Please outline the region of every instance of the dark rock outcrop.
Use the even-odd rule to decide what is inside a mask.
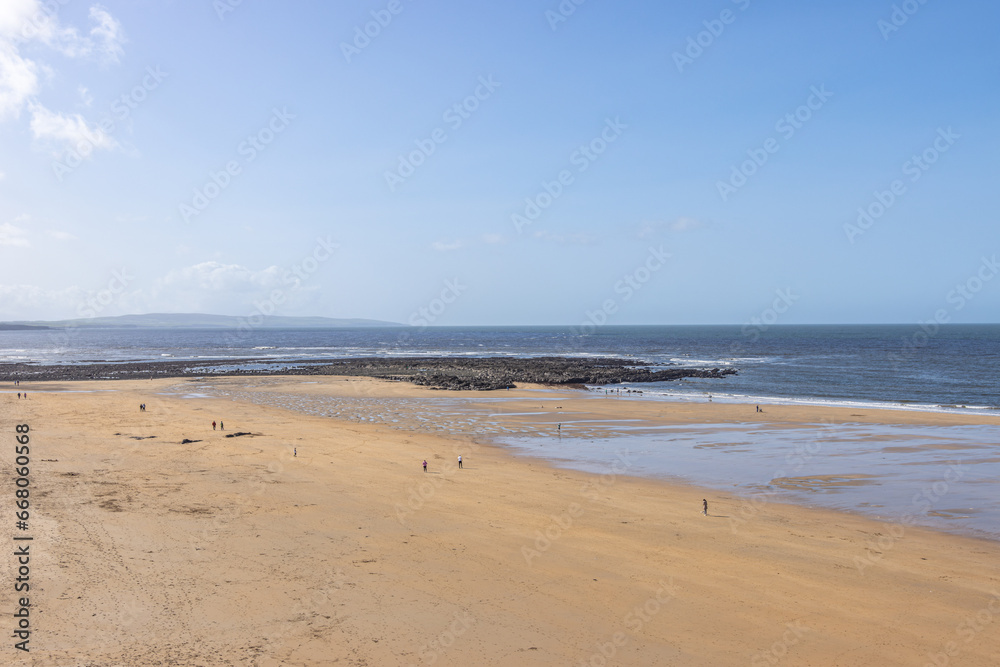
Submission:
[[[538,357],[534,358],[493,357],[479,358],[425,357],[395,358],[373,357],[318,361],[302,360],[292,362],[267,359],[246,359],[239,362],[201,361],[133,362],[66,365],[0,364],[0,381],[19,380],[111,380],[180,377],[268,375],[323,375],[360,376],[407,382],[438,389],[457,390],[498,390],[524,383],[579,387],[585,385],[662,382],[688,378],[723,378],[738,371],[730,368],[686,368],[674,366],[655,366],[642,360],[613,358]],[[253,364],[254,369],[240,367]]]

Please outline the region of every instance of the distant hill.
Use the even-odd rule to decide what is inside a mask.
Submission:
[[[100,317],[53,321],[24,321],[5,323],[0,323],[0,328],[68,328],[72,327],[85,328],[235,328],[241,325],[246,326],[248,318],[244,316],[234,316],[203,314],[165,313],[161,314],[130,315],[110,317]],[[406,326],[398,323],[364,319],[347,319],[320,317],[304,317],[268,316],[258,323],[256,317],[251,326],[258,328],[282,329],[287,328],[338,328]]]
[[[40,326],[23,324],[5,323],[0,322],[0,331],[11,331],[34,330],[46,330],[51,329],[51,327],[45,326]]]

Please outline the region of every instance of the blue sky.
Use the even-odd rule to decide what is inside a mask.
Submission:
[[[941,316],[952,322],[995,322],[1000,300],[995,194],[999,55],[994,33],[1000,7],[987,1],[798,3],[751,0],[672,3],[597,0],[500,3],[416,0],[327,3],[315,2],[112,0],[4,0],[0,13],[0,319],[46,319],[148,312],[195,312],[361,317],[407,322],[434,304],[433,325],[748,323],[785,295],[776,323],[914,323]]]

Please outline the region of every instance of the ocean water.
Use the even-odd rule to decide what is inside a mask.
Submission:
[[[641,428],[611,437],[575,437],[571,427],[564,436],[540,438],[536,435],[500,436],[501,441],[516,452],[547,459],[557,465],[613,478],[615,473],[682,481],[737,494],[743,501],[722,511],[734,530],[751,524],[768,503],[777,501],[854,512],[902,526],[917,525],[1000,540],[1000,498],[995,489],[1000,470],[1000,425],[946,426],[853,423],[782,425],[747,423],[742,424],[706,424]]]
[[[1000,414],[1000,325],[945,325],[932,330],[915,325],[775,326],[770,328],[729,326],[604,326],[589,334],[569,327],[455,327],[300,330],[258,329],[243,333],[232,330],[109,329],[61,331],[0,332],[0,362],[75,364],[99,361],[218,360],[223,364],[245,365],[251,357],[299,363],[310,360],[368,356],[607,356],[682,366],[736,368],[739,374],[720,380],[697,380],[641,385],[644,395],[672,400],[706,400],[769,403],[797,402]]]

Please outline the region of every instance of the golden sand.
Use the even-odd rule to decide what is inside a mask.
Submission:
[[[7,553],[14,553],[14,536],[31,535],[30,655],[14,649],[16,557],[1,557],[0,664],[9,665],[737,665],[1000,665],[1000,544],[775,502],[763,504],[736,531],[729,519],[745,501],[734,495],[652,480],[568,471],[494,447],[473,433],[442,434],[402,416],[392,427],[309,415],[239,400],[164,395],[166,389],[207,384],[245,391],[417,401],[431,407],[454,394],[358,378],[281,378],[23,384],[30,398],[4,397],[0,463],[10,472],[15,462],[14,424],[30,424],[30,530],[14,529],[14,476],[5,475],[0,502],[8,508]],[[958,424],[997,423],[997,419],[947,414],[773,406],[758,415],[751,406],[615,401],[575,392],[554,393],[528,387],[504,394],[506,412],[530,412],[540,396],[561,398],[559,406],[600,419],[631,418],[656,423],[715,423],[765,421],[774,424],[837,422]],[[514,415],[497,419],[527,428],[552,416]],[[487,393],[462,396],[483,401],[482,411],[496,410]],[[700,513],[703,496],[711,499],[710,517]],[[212,430],[211,421],[222,419],[226,430]]]

